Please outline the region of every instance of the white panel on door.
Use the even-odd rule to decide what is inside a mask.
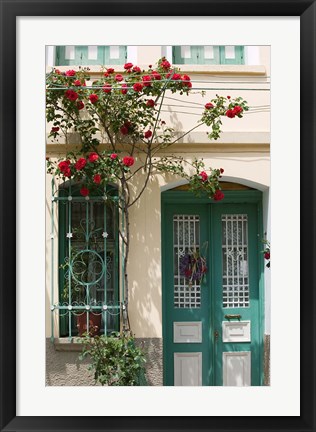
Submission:
[[[191,46],[181,46],[181,57],[187,59],[191,58]]]
[[[228,59],[235,59],[235,46],[225,46],[225,58]]]
[[[204,58],[207,59],[214,59],[214,50],[213,46],[204,46]]]
[[[222,321],[222,338],[223,342],[251,342],[250,321],[236,321],[232,322]]]
[[[202,322],[174,322],[174,343],[202,343]]]
[[[98,56],[98,46],[88,46],[88,59],[93,60],[97,60]]]
[[[223,386],[251,386],[251,352],[223,352]]]
[[[75,58],[75,46],[66,46],[65,49],[65,59],[68,60],[74,60]]]
[[[202,352],[193,352],[191,353],[174,353],[174,386],[202,386]]]
[[[119,50],[119,46],[110,46],[110,59],[119,59],[120,57]]]

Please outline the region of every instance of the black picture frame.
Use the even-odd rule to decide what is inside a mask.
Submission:
[[[16,1],[0,0],[1,24],[1,65],[0,112],[1,116],[0,175],[0,287],[1,351],[0,392],[1,398],[0,415],[0,431],[117,431],[144,430],[167,431],[194,430],[217,431],[315,431],[316,384],[315,375],[316,352],[315,259],[316,153],[315,149],[316,111],[316,1],[294,0],[227,0],[189,2],[185,0],[152,1],[138,0],[81,1],[75,0],[58,2],[49,0],[36,1],[26,0]],[[16,69],[16,16],[103,16],[110,10],[112,16],[133,16],[282,16],[300,16],[300,50],[301,108],[300,117],[301,133],[300,155],[301,181],[300,197],[293,197],[300,205],[301,227],[300,235],[301,241],[301,347],[301,393],[300,416],[290,417],[158,417],[54,417],[26,417],[16,416],[16,319],[15,315],[16,293],[16,223],[15,219],[16,209],[15,179],[16,169],[16,78],[14,73]],[[295,109],[295,100],[289,108]]]

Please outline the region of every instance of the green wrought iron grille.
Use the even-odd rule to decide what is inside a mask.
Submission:
[[[52,341],[54,337],[54,326],[56,315],[59,321],[59,336],[71,339],[75,336],[80,336],[85,333],[92,335],[101,334],[108,334],[119,329],[120,315],[121,311],[125,306],[120,303],[119,294],[119,286],[118,199],[117,188],[108,186],[106,190],[97,190],[88,197],[84,197],[79,194],[80,187],[69,182],[65,182],[57,188],[53,179],[52,185],[51,234],[52,275],[51,288],[51,317]],[[54,232],[54,225],[58,220],[58,281],[54,280],[54,255],[55,251]],[[58,302],[54,301],[56,297],[56,282],[58,286]]]

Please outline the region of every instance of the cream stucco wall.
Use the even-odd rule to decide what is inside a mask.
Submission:
[[[242,120],[224,118],[223,123],[223,133],[220,140],[212,143],[208,140],[204,126],[193,131],[173,150],[189,159],[203,156],[206,166],[221,167],[225,169],[224,181],[232,181],[251,186],[263,191],[264,229],[269,235],[270,227],[269,204],[270,170],[270,95],[269,88],[270,62],[270,47],[256,47],[256,51],[250,50],[247,66],[220,67],[216,66],[202,67],[186,67],[182,64],[181,69],[188,72],[194,82],[194,87],[205,88],[206,96],[194,92],[190,97],[167,94],[164,102],[163,117],[167,123],[175,128],[179,134],[194,127],[203,110],[204,104],[218,93],[224,96],[241,96],[248,101],[251,109]],[[162,191],[177,186],[180,182],[174,178],[159,175],[151,179],[141,199],[130,209],[131,231],[130,257],[128,267],[130,291],[129,296],[129,308],[131,325],[136,337],[162,337],[161,266],[161,217],[160,204]],[[46,203],[47,222],[46,227],[46,333],[49,338],[51,334],[50,297],[52,278],[57,294],[57,242],[58,236],[56,220],[53,228],[55,248],[54,256],[55,270],[51,272],[51,178],[48,174],[46,185],[47,190]],[[147,67],[160,57],[161,47],[133,47],[132,53],[139,63]],[[47,156],[54,157],[65,152],[63,140],[58,143],[47,140]],[[269,304],[266,308],[266,330],[270,328],[268,316]],[[266,299],[269,299],[269,282],[266,282]],[[99,68],[92,67],[92,76],[95,77]],[[57,336],[57,321],[55,321],[55,335]],[[58,67],[62,70],[66,70],[70,67]],[[136,183],[141,179],[135,178]],[[47,131],[51,130],[48,124]]]

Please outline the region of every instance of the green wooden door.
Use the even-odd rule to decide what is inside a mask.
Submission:
[[[163,298],[164,312],[163,316],[164,358],[164,385],[219,386],[226,385],[235,386],[262,385],[262,340],[261,315],[262,301],[259,294],[259,260],[260,242],[257,204],[170,204],[163,205]],[[190,274],[186,275],[188,257],[197,256],[196,252],[206,259],[207,271],[202,281],[191,281]]]

